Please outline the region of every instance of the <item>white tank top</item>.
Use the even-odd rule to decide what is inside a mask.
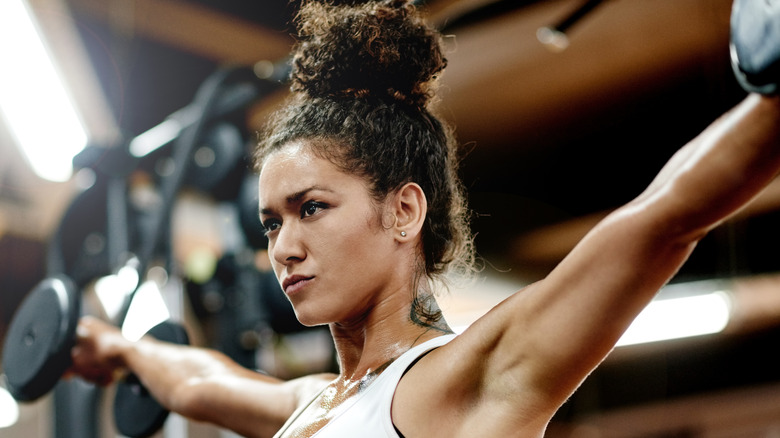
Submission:
[[[397,386],[403,376],[410,366],[420,357],[431,350],[446,344],[457,335],[452,334],[437,337],[414,347],[406,352],[394,361],[359,394],[346,401],[347,405],[339,408],[340,413],[331,419],[329,423],[311,437],[318,438],[400,438],[392,422],[391,413],[392,401]],[[279,438],[309,405],[307,404],[298,409],[274,437]]]

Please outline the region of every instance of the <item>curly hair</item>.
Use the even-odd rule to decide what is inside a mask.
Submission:
[[[255,160],[258,169],[268,155],[295,140],[307,139],[317,153],[327,158],[342,170],[366,178],[374,200],[381,201],[408,182],[420,184],[428,203],[428,212],[423,226],[421,258],[414,289],[417,295],[420,278],[442,281],[445,273],[452,271],[471,272],[474,258],[463,188],[457,175],[458,156],[451,128],[430,112],[428,107],[434,95],[434,82],[447,64],[440,46],[440,35],[426,25],[409,1],[388,1],[344,5],[310,2],[303,5],[297,18],[301,37],[294,54],[290,102],[273,116],[258,147]],[[427,321],[436,321],[442,317],[438,311],[427,312],[424,299],[414,295],[415,316]]]

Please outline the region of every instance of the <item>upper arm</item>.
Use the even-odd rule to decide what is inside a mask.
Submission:
[[[633,319],[677,270],[695,246],[696,233],[685,236],[659,236],[660,230],[653,226],[651,219],[640,214],[631,206],[611,214],[589,234],[556,269],[544,279],[527,287],[499,304],[463,334],[461,341],[469,344],[466,348],[476,348],[483,359],[479,366],[482,380],[477,388],[490,398],[496,396],[516,408],[522,406],[537,414],[541,411],[551,415],[566,400],[582,381],[608,354]]]
[[[627,207],[607,218],[546,278],[525,288],[502,302],[473,324],[453,341],[430,354],[410,371],[407,378],[414,382],[400,387],[395,397],[404,397],[404,415],[418,416],[420,421],[433,415],[447,416],[434,423],[453,427],[452,433],[468,430],[470,424],[481,424],[481,432],[491,436],[502,436],[522,428],[541,429],[587,375],[607,355],[627,326],[689,253],[693,245],[683,238],[673,245],[651,236],[650,225],[631,208]],[[421,392],[426,394],[425,405],[413,407],[408,402]],[[495,418],[490,424],[490,433],[485,429],[486,417]],[[636,266],[644,266],[648,273],[637,272]],[[638,231],[650,236],[633,238]],[[429,406],[436,406],[436,412],[430,412]]]
[[[491,334],[494,342],[488,375],[511,374],[511,379],[521,381],[529,390],[537,390],[557,408],[581,382],[609,353],[635,317],[678,270],[693,250],[697,241],[703,234],[699,229],[680,234],[655,220],[656,216],[646,213],[644,204],[627,206],[611,214],[589,234],[556,269],[544,279],[509,298],[487,315],[483,325],[474,325],[476,329]]]

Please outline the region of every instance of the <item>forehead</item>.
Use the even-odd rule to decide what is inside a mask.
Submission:
[[[321,157],[313,151],[312,147],[303,141],[296,141],[284,146],[280,149],[267,156],[260,170],[258,192],[260,205],[266,205],[312,187],[328,187],[337,188],[350,186],[357,182],[362,183],[362,179],[345,173],[327,159]]]

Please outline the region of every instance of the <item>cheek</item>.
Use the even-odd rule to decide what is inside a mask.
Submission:
[[[349,268],[344,267],[353,271],[370,270],[372,266],[365,266],[368,264],[375,264],[379,262],[388,262],[387,257],[390,255],[392,240],[384,229],[373,227],[367,227],[360,229],[356,229],[344,234],[337,244],[339,247],[339,252],[342,256],[346,257],[349,264]]]

